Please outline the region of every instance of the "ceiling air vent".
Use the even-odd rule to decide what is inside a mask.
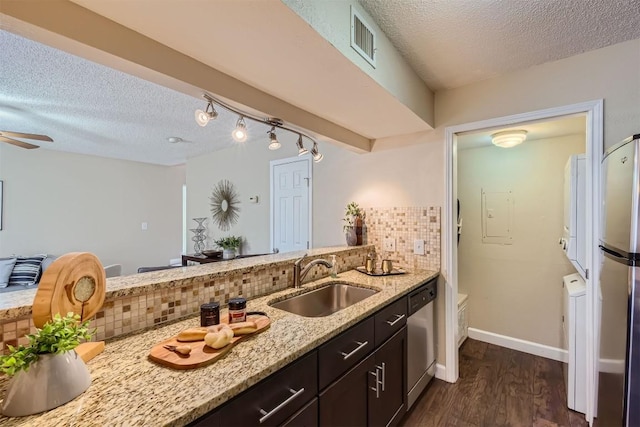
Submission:
[[[357,52],[370,64],[375,68],[376,64],[376,35],[373,28],[355,8],[351,5],[351,47]]]

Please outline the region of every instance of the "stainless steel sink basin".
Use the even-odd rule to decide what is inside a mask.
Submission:
[[[378,292],[375,290],[353,286],[346,283],[337,282],[328,285],[321,288],[277,302],[268,304],[271,306],[286,311],[306,317],[324,317],[357,303]]]

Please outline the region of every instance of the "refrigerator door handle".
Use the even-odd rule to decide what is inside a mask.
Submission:
[[[602,250],[607,254],[618,259],[623,260],[627,259],[627,258],[616,252],[607,248],[602,245],[599,245],[599,248]]]

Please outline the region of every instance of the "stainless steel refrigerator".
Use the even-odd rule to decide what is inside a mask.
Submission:
[[[600,244],[602,265],[599,283],[600,321],[598,372],[598,394],[597,417],[594,425],[599,427],[630,426],[640,426],[640,134],[628,138],[608,150],[603,160],[603,187],[602,222]]]

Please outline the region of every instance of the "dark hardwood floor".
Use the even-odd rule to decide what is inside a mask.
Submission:
[[[566,405],[566,395],[561,363],[547,359],[473,340],[467,339],[461,348],[459,359],[459,379],[457,383],[451,384],[437,379],[433,380],[411,410],[402,420],[401,425],[409,427],[450,426],[525,426],[545,427],[558,426],[575,427],[588,426],[582,414],[569,410]]]

